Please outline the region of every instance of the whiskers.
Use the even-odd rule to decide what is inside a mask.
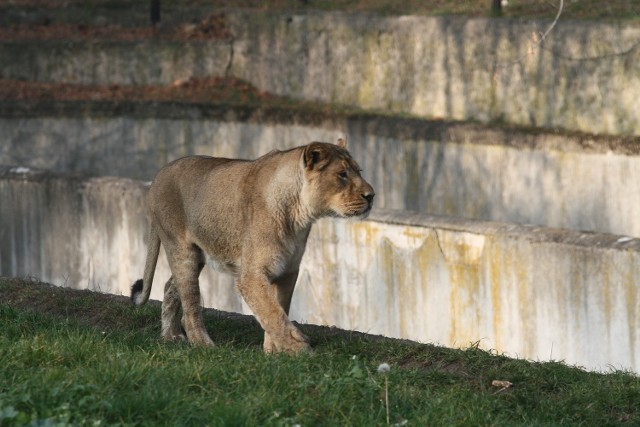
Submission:
[[[363,219],[367,217],[371,211],[372,205],[366,201],[350,201],[352,202],[343,203],[338,210],[335,211],[339,213],[339,216],[348,218]]]

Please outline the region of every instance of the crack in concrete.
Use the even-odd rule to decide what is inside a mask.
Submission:
[[[229,41],[229,58],[227,64],[225,68],[225,78],[229,78],[231,75],[231,71],[234,59],[234,49],[235,37],[232,37]]]
[[[436,237],[436,242],[445,262],[447,261],[447,258],[444,251],[440,241],[440,237],[436,228],[431,228],[431,229],[434,233]]]

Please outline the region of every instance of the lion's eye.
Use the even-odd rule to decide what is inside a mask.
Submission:
[[[346,180],[348,177],[348,172],[346,171],[340,171],[338,175],[341,179]]]

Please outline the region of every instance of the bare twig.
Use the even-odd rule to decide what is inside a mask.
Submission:
[[[494,78],[497,78],[497,71],[502,68],[506,68],[516,64],[520,63],[525,56],[533,54],[536,48],[550,52],[555,57],[570,61],[595,61],[615,57],[625,56],[630,54],[640,47],[640,40],[636,41],[625,49],[617,51],[605,53],[598,55],[577,57],[565,54],[561,51],[546,47],[544,44],[548,35],[550,34],[557,24],[564,9],[564,1],[560,0],[557,12],[553,21],[544,32],[532,33],[531,39],[531,45],[527,51],[516,59],[507,63],[497,64],[494,70]],[[556,7],[556,5],[550,2],[546,2],[551,6]]]
[[[555,18],[551,25],[549,27],[544,34],[541,35],[541,37],[539,44],[543,43],[546,37],[553,29],[557,23],[563,10],[564,2],[563,0],[560,0],[560,4]]]
[[[563,10],[564,6],[564,0],[560,0],[560,3],[555,17],[553,21],[544,33],[539,33],[534,35],[531,40],[531,47],[527,51],[527,52],[521,55],[516,59],[508,63],[504,64],[497,64],[494,74],[499,68],[504,68],[520,63],[525,56],[530,55],[534,52],[535,48],[540,47],[544,42],[546,38],[554,28],[558,22]]]
[[[500,389],[493,394],[497,394],[506,390],[512,387],[513,385],[511,382],[502,380],[493,380],[491,385],[495,387],[500,387]]]
[[[388,378],[385,374],[385,398],[386,416],[386,420],[388,426],[390,424],[389,413],[389,407],[388,388]]]

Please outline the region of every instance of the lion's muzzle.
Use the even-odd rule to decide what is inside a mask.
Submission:
[[[361,194],[361,206],[352,215],[360,219],[365,219],[369,214],[373,206],[373,202],[375,195],[375,193],[373,189],[365,180],[363,190]]]

